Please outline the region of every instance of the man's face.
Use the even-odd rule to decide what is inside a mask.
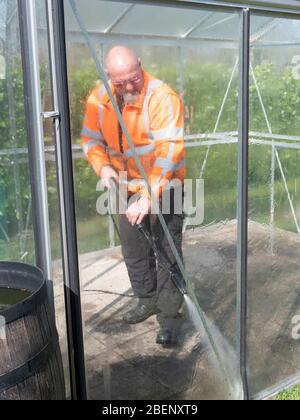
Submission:
[[[109,74],[112,83],[118,95],[123,97],[124,103],[129,104],[134,103],[138,98],[143,88],[144,80],[142,68],[140,62],[132,69],[119,69],[114,71]]]

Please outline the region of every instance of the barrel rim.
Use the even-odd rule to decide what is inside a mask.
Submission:
[[[46,299],[47,293],[47,284],[45,276],[41,269],[37,267],[30,265],[22,263],[8,262],[0,262],[0,271],[8,271],[11,273],[15,271],[22,274],[25,273],[28,275],[34,275],[36,279],[40,280],[40,286],[34,290],[27,290],[30,294],[29,296],[14,305],[10,306],[6,309],[0,310],[0,316],[5,318],[5,324],[8,324],[16,320],[21,318],[29,313]]]

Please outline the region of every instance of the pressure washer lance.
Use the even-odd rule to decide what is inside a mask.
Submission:
[[[186,284],[184,280],[180,275],[177,270],[174,269],[160,251],[156,241],[150,233],[149,231],[143,223],[135,225],[138,229],[144,236],[147,240],[160,264],[170,275],[170,277],[176,287],[183,295],[187,294]]]
[[[187,294],[187,289],[185,281],[179,272],[178,268],[170,264],[170,263],[160,250],[156,240],[154,239],[152,235],[147,228],[144,223],[140,223],[135,225],[138,230],[143,234],[153,251],[157,260],[162,267],[169,273],[172,281],[175,286],[183,295]],[[119,193],[118,187],[115,181],[111,178],[110,183],[111,189],[118,193]],[[117,232],[120,239],[121,240],[119,231],[114,220],[110,206],[110,199],[109,201],[109,212],[112,219]],[[124,197],[122,197],[122,194],[118,194],[119,199],[124,200]],[[123,200],[123,204],[125,204]],[[126,205],[127,208],[127,202]]]
[[[144,235],[152,249],[157,259],[161,265],[170,275],[172,281],[175,286],[183,295],[187,295],[187,290],[186,283],[178,271],[173,268],[164,256],[160,251],[156,241],[143,223],[137,224],[136,228]],[[200,307],[197,304],[196,310],[198,310],[200,321],[203,326],[208,338],[210,344],[217,359],[222,372],[223,372],[224,378],[231,388],[233,387],[232,382],[228,374],[227,370],[216,346],[208,325],[206,320]],[[110,193],[108,202],[109,204],[109,214],[112,220],[118,235],[121,241],[119,229],[113,216],[112,210],[110,207],[111,203],[110,201],[111,195]],[[115,192],[119,192],[117,183],[113,180],[111,180],[110,185],[110,190],[114,190]],[[119,199],[121,199],[123,204],[125,204],[125,200],[122,194],[118,194]],[[126,206],[127,208],[127,201]]]

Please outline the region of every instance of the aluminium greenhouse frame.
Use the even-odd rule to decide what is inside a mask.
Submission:
[[[34,226],[38,265],[51,277],[50,263],[51,259],[49,240],[45,167],[45,151],[41,147],[43,140],[42,119],[52,118],[55,126],[56,148],[56,158],[59,188],[59,199],[61,222],[62,248],[69,355],[72,399],[86,399],[86,384],[84,364],[84,345],[83,341],[77,242],[72,161],[72,145],[70,129],[70,121],[67,70],[64,12],[64,5],[62,0],[45,0],[47,5],[48,30],[53,96],[53,112],[44,113],[40,101],[37,37],[37,27],[35,19],[34,0],[18,0],[22,46],[22,55],[24,70],[24,87],[27,104],[26,110],[27,114],[30,164],[32,168],[32,182],[33,212],[36,217]],[[210,11],[239,11],[240,21],[240,61],[239,76],[240,80],[239,99],[239,128],[235,139],[230,132],[228,138],[218,139],[224,142],[238,142],[239,147],[238,160],[238,263],[237,267],[238,293],[237,311],[238,315],[238,352],[245,399],[249,399],[247,375],[247,350],[246,346],[247,328],[247,250],[248,228],[248,161],[249,133],[249,81],[251,68],[250,63],[250,16],[255,14],[300,19],[300,4],[296,1],[258,1],[174,0],[154,1],[140,0],[135,3],[193,8],[199,8]],[[270,126],[269,131],[274,163],[276,156],[276,146]],[[34,181],[40,179],[40,184]]]

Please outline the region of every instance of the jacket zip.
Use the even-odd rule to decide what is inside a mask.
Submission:
[[[124,154],[124,149],[122,136],[123,134],[121,126],[119,122],[118,123],[118,131],[119,143],[120,153]]]
[[[124,149],[122,136],[123,134],[121,126],[119,120],[118,123],[118,136],[120,153],[124,154]],[[119,96],[117,97],[117,101],[119,109],[119,110],[123,118],[124,100]]]

